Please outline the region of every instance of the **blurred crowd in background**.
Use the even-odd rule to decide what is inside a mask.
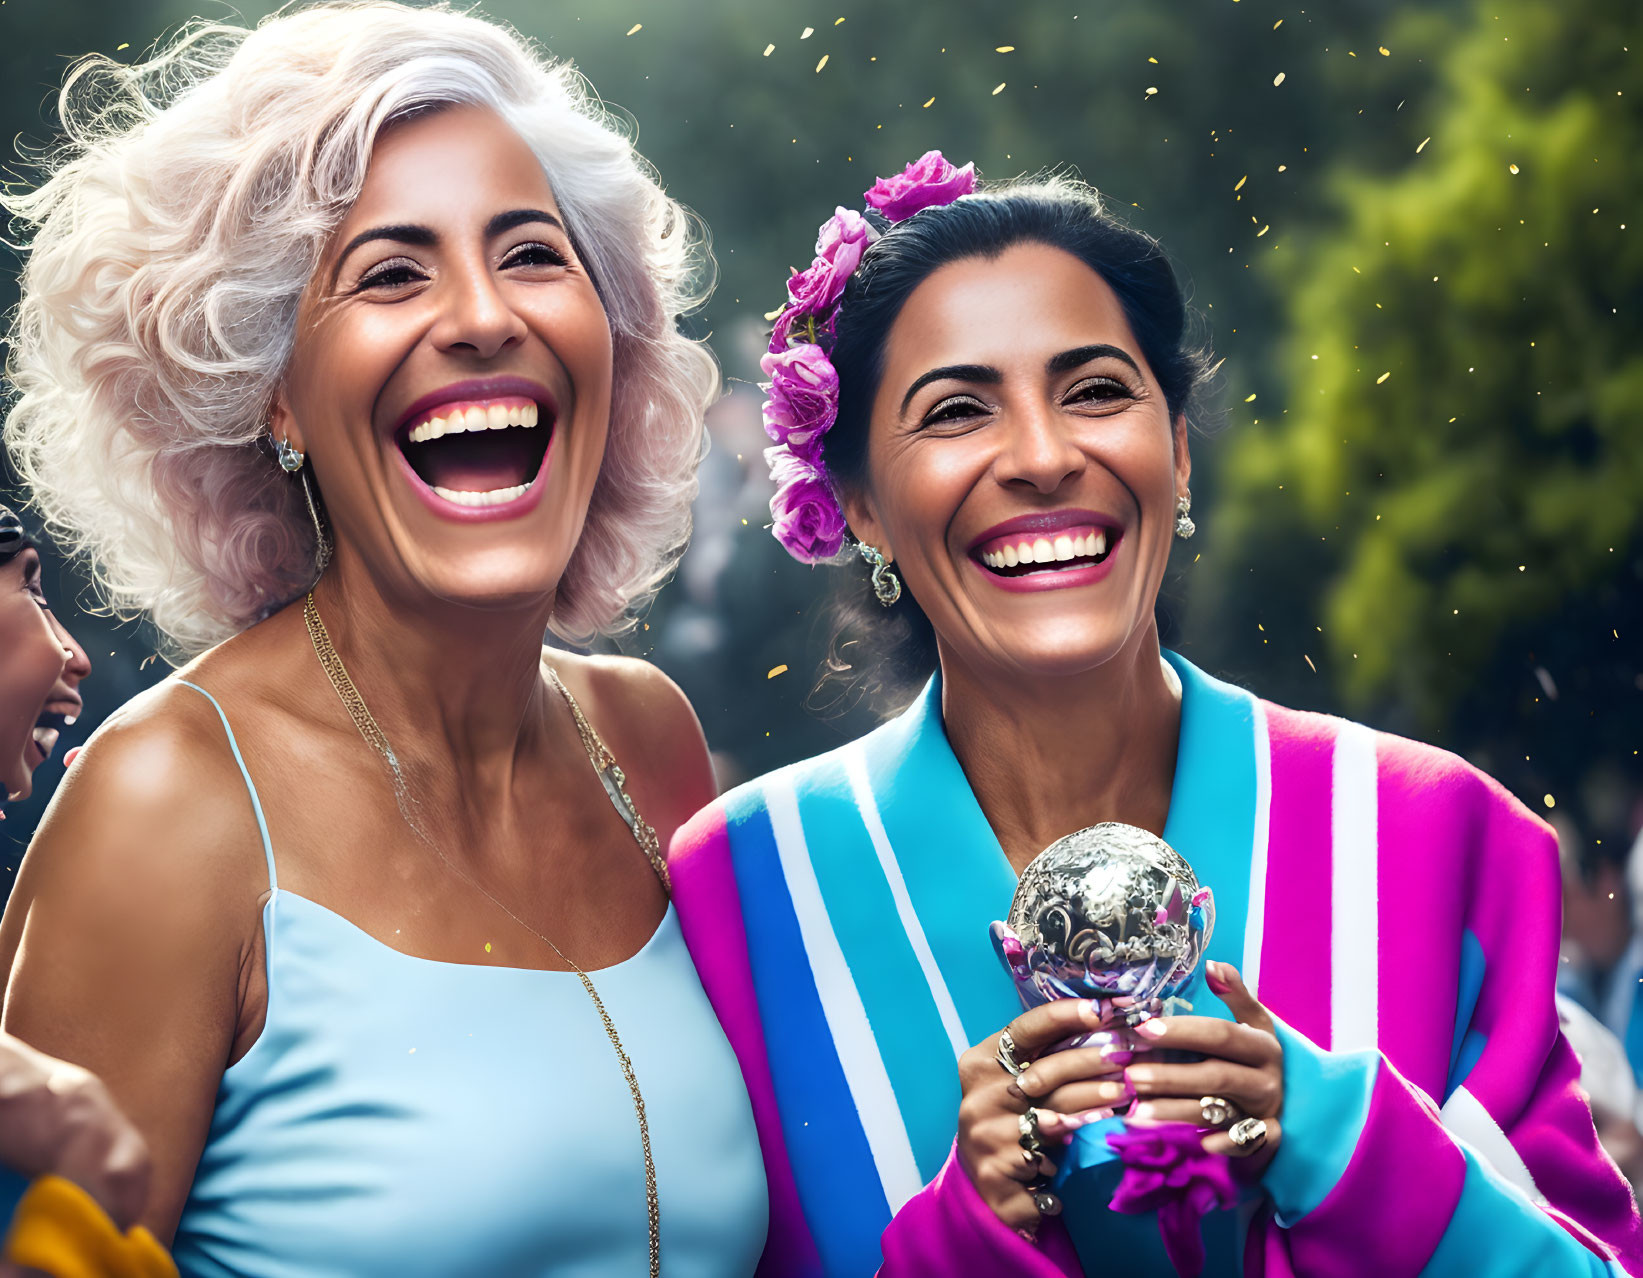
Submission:
[[[488,0],[484,8],[579,65],[603,97],[631,114],[641,150],[713,231],[719,289],[693,323],[722,361],[729,393],[713,410],[693,542],[676,580],[617,647],[666,668],[696,704],[726,784],[836,744],[870,725],[871,707],[813,698],[832,570],[795,565],[769,537],[757,358],[788,269],[809,259],[816,224],[931,147],[992,177],[1074,170],[1173,251],[1220,360],[1218,396],[1196,425],[1193,489],[1199,536],[1179,549],[1163,605],[1164,639],[1205,669],[1290,705],[1340,713],[1453,749],[1496,777],[1559,829],[1568,895],[1561,985],[1603,1134],[1635,1185],[1643,1176],[1636,1081],[1643,1064],[1643,848],[1643,245],[1636,156],[1643,148],[1642,24],[1634,0],[1341,0],[1306,10],[1273,0],[947,0],[935,5],[735,0]],[[18,144],[8,174],[25,183],[52,135],[54,90],[74,56],[93,50],[135,60],[161,32],[192,16],[229,13],[202,0],[0,0],[0,132]],[[166,669],[142,627],[98,615],[91,583],[67,569],[48,593],[95,663],[82,719],[66,731],[56,757]],[[0,900],[62,770],[54,760],[0,829]],[[233,11],[254,20],[276,6],[244,0]],[[10,266],[0,273],[0,303],[15,301]],[[0,499],[27,498],[0,470]]]

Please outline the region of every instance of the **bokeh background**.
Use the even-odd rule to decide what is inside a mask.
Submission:
[[[1074,170],[1172,250],[1223,359],[1217,403],[1194,447],[1195,541],[1181,546],[1161,607],[1167,639],[1205,668],[1289,705],[1333,711],[1442,744],[1477,762],[1559,826],[1571,871],[1571,918],[1595,936],[1625,914],[1619,867],[1643,817],[1643,193],[1636,156],[1643,153],[1643,18],[1634,0],[1333,0],[1306,8],[1273,0],[963,0],[889,4],[874,0],[489,0],[484,8],[580,66],[604,98],[624,112],[671,190],[712,227],[720,285],[693,323],[722,359],[730,394],[714,409],[694,542],[679,574],[622,648],[659,662],[692,696],[728,782],[828,747],[869,725],[864,711],[818,713],[809,702],[826,637],[821,611],[829,571],[792,564],[768,536],[756,358],[789,267],[806,265],[817,223],[932,146],[995,177]],[[72,59],[91,50],[130,60],[191,15],[256,21],[275,6],[174,0],[0,0],[0,128],[14,181],[52,136],[54,90]],[[65,734],[66,747],[166,669],[142,628],[98,616],[84,575],[53,569],[53,601],[95,660],[85,719]],[[62,767],[54,759],[0,829],[0,898]],[[14,302],[15,255],[0,270],[0,302]]]

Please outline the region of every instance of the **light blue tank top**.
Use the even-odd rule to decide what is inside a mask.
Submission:
[[[258,797],[220,704],[195,685],[216,707],[250,794],[268,863],[271,895],[263,911],[268,995],[265,1028],[247,1053],[224,1072],[207,1139],[172,1247],[182,1275],[257,1278],[455,1278],[632,1278],[649,1272],[644,1166],[632,1099],[603,1026],[575,973],[449,963],[401,954],[311,899],[278,888],[273,851]],[[698,980],[671,904],[656,932],[635,956],[592,974],[632,1062],[644,1097],[657,1177],[663,1278],[733,1278],[754,1273],[767,1233],[767,1189],[757,1133],[737,1063]]]

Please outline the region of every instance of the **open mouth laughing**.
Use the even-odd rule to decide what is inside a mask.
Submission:
[[[513,516],[535,505],[546,469],[558,415],[557,404],[547,389],[517,379],[501,379],[493,382],[460,384],[424,397],[413,406],[393,435],[417,493],[436,512],[448,518],[471,520]]]
[[[1011,589],[1033,589],[1087,584],[1102,578],[1123,537],[1123,530],[1116,522],[1088,511],[1066,511],[1019,517],[991,528],[970,547],[970,557],[995,583]]]
[[[47,711],[39,716],[32,731],[30,743],[26,749],[26,760],[31,771],[39,767],[50,757],[58,742],[63,728],[75,723],[76,715]]]

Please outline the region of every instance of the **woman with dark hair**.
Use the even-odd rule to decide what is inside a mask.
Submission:
[[[1066,180],[987,188],[933,152],[824,224],[812,267],[792,278],[767,359],[775,536],[802,562],[834,560],[848,543],[870,567],[872,603],[892,633],[876,677],[887,695],[905,674],[924,684],[901,713],[861,740],[733,790],[679,831],[670,860],[685,937],[742,1064],[761,1130],[772,1200],[771,1244],[783,1239],[796,1271],[855,1276],[914,1257],[949,1274],[1643,1274],[1643,1231],[1627,1188],[1599,1147],[1554,1006],[1559,870],[1551,832],[1495,783],[1451,755],[1354,724],[1270,705],[1161,650],[1154,609],[1174,538],[1191,537],[1189,420],[1209,365],[1173,273],[1157,242],[1110,216],[1090,189]],[[1070,998],[1024,1012],[989,938],[1029,860],[1061,835],[1107,820],[1143,827],[1178,850],[1216,894],[1216,921],[1194,1015],[1161,1015],[1128,1029],[1095,1004]],[[1091,1046],[1050,1050],[1078,1034]]]
[[[0,1235],[5,1237],[0,1273],[15,1273],[7,1262],[55,1271],[53,1260],[74,1253],[82,1264],[97,1262],[112,1276],[173,1273],[155,1241],[140,1227],[125,1237],[143,1210],[151,1168],[145,1142],[96,1077],[80,1067],[38,1051],[9,1034],[0,1034]],[[13,511],[0,502],[0,782],[4,799],[18,800],[31,794],[34,771],[52,755],[62,727],[73,722],[83,706],[78,686],[92,669],[85,651],[53,614],[43,588],[40,548]]]

